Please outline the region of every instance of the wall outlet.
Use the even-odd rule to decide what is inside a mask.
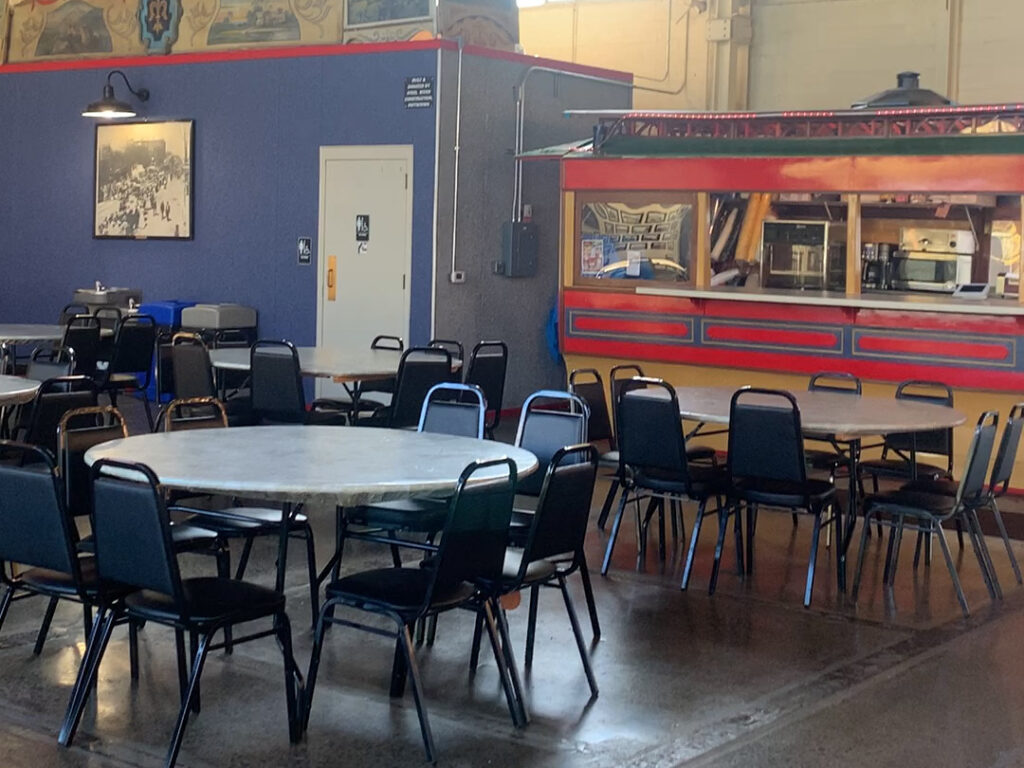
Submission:
[[[503,275],[505,272],[505,265],[503,261],[496,261],[492,263],[492,274]]]
[[[465,282],[465,272],[461,270],[456,270],[451,272],[450,271],[449,279],[451,283],[456,284],[460,284]]]

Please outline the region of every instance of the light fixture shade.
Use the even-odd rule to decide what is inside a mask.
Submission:
[[[91,103],[81,113],[83,117],[112,119],[133,117],[137,114],[134,108],[128,103],[115,98],[113,86],[109,82],[110,76],[116,73],[125,76],[119,71],[114,71],[108,77],[108,83],[104,85],[102,99]],[[147,89],[134,90],[128,83],[127,78],[123,78],[130,92],[142,101],[146,101],[150,95]]]

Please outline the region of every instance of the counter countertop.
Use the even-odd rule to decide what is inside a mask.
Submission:
[[[991,298],[982,300],[955,299],[946,294],[927,295],[919,293],[871,292],[855,297],[836,292],[822,291],[807,291],[759,288],[754,290],[730,288],[703,289],[669,288],[639,286],[635,288],[636,295],[645,295],[762,303],[843,307],[905,311],[920,311],[961,314],[1012,316],[1024,316],[1024,305],[1013,299]]]

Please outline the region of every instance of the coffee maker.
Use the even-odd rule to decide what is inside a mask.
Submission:
[[[890,259],[892,251],[897,247],[893,244],[887,243],[865,243],[862,247],[862,289],[887,290],[891,288],[890,267]]]

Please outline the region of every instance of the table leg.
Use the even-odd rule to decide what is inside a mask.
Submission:
[[[845,557],[852,539],[860,502],[858,478],[861,443],[859,439],[853,439],[848,442],[849,461],[848,466],[849,479],[847,520],[846,520],[844,540],[842,544],[842,552]]]
[[[275,589],[279,592],[283,592],[286,567],[287,548],[289,536],[289,524],[293,516],[294,510],[293,505],[289,502],[282,503],[282,515],[281,526],[279,536],[279,546],[277,562],[277,571]]]

